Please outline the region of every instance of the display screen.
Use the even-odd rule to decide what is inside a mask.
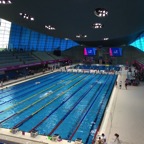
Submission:
[[[84,56],[92,56],[96,55],[96,48],[84,48]]]
[[[112,56],[117,57],[122,56],[122,48],[109,48],[109,52],[110,56]]]

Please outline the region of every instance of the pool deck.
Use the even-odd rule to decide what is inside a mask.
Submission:
[[[0,128],[0,140],[11,142],[10,144],[12,144],[12,141],[15,144],[15,143],[22,144],[53,144],[57,143],[64,144],[74,144],[74,142],[69,142],[66,140],[62,140],[57,142],[50,140],[49,140],[47,136],[38,135],[35,137],[31,137],[30,133],[25,133],[23,136],[22,131],[19,131],[16,133],[15,134],[11,133],[9,129],[6,129]]]
[[[119,139],[120,137],[121,144],[144,144],[144,136],[143,138],[144,130],[144,83],[140,83],[140,85],[138,86],[128,86],[127,90],[125,89],[124,84],[126,77],[127,70],[126,72],[123,67],[122,74],[118,76],[118,85],[120,80],[121,82],[122,80],[122,89],[121,89],[117,86],[116,85],[113,91],[112,96],[107,108],[102,125],[99,131],[99,134],[104,133],[105,133],[107,140],[107,144],[119,144],[114,142],[115,137],[114,136],[115,133],[118,133],[120,135]],[[15,134],[12,134],[9,129],[6,129],[0,128],[0,139],[15,143],[24,144],[52,144],[56,143],[65,144],[72,144],[75,142],[68,142],[67,140],[63,140],[59,142],[54,142],[50,140],[45,136],[41,136],[39,135],[34,138],[30,137],[30,133],[26,133],[23,136],[21,131]],[[16,81],[13,81],[13,83],[27,80],[31,77],[27,77],[26,79],[20,79]],[[13,85],[12,83],[4,83],[7,84],[3,86],[3,88],[7,87],[10,85],[8,84]],[[113,113],[111,110],[111,106],[113,100],[114,102]],[[108,123],[108,119],[111,119],[111,121],[109,129],[107,128],[109,124]]]
[[[113,112],[112,114],[112,110],[109,109],[110,105],[109,104],[106,113],[108,113],[109,117],[107,117],[105,114],[105,119],[103,120],[103,124],[101,128],[100,129],[99,133],[101,136],[101,133],[105,133],[107,140],[107,144],[119,144],[116,142],[114,142],[115,138],[114,134],[117,133],[119,134],[119,137],[121,144],[144,144],[144,82],[141,82],[139,86],[128,86],[126,91],[126,89],[124,84],[127,74],[126,76],[127,72],[123,67],[122,73],[118,78],[118,85],[120,80],[121,82],[122,80],[122,89],[118,89],[120,88],[117,86],[115,86],[113,95],[114,95],[115,100],[114,105]],[[111,120],[111,122],[108,130],[107,127],[108,127],[107,122],[108,118],[110,118]],[[110,116],[113,115],[112,117]]]

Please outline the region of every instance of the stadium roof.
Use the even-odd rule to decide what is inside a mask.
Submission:
[[[88,46],[115,46],[126,45],[133,41],[139,34],[143,32],[144,28],[144,22],[143,18],[144,10],[144,0],[136,0],[138,1],[130,0],[118,0],[120,1],[112,0],[53,0],[11,0],[12,4],[4,4],[0,3],[0,17],[7,20],[26,27],[39,32],[44,33],[51,36],[62,38],[67,38]],[[96,16],[95,9],[102,8],[108,10],[108,15],[104,17],[100,17]],[[102,24],[102,27],[98,29],[93,27],[94,23]],[[29,20],[28,16],[34,18],[34,20]],[[108,40],[104,40],[104,38],[108,38]],[[23,17],[25,13],[25,20]],[[51,26],[50,31],[48,28]]]

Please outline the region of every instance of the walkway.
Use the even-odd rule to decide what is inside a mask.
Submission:
[[[119,89],[118,85],[117,88],[115,85],[113,96],[113,103],[111,102],[112,105],[111,106],[109,105],[106,112],[109,116],[105,116],[105,121],[103,122],[103,126],[101,127],[99,135],[100,134],[104,132],[107,138],[108,144],[117,144],[116,142],[114,143],[115,138],[114,134],[117,133],[118,133],[120,137],[119,138],[121,142],[121,144],[144,144],[144,83],[141,82],[139,86],[128,86],[127,91],[125,88],[124,84],[126,77],[127,72],[123,67],[122,73],[118,78],[118,84],[120,80],[121,81],[123,82],[122,89]],[[109,107],[113,108],[110,111]]]

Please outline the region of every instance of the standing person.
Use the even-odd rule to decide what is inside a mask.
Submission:
[[[3,79],[0,83],[0,86],[3,87]]]
[[[122,87],[122,81],[120,81],[119,86],[120,90]]]
[[[117,80],[115,83],[115,86],[117,86]]]
[[[120,144],[119,136],[120,135],[116,133],[114,134],[115,138],[114,142],[117,142],[117,144]]]
[[[127,82],[125,82],[125,87],[127,91]]]

